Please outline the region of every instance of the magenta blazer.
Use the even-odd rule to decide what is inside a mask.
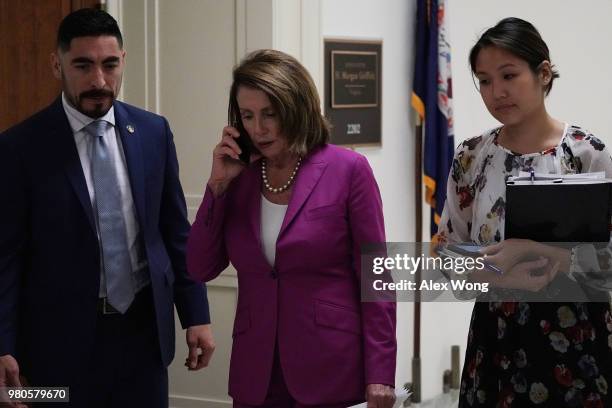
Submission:
[[[233,331],[233,343],[230,367],[229,394],[240,403],[262,405],[268,389],[276,343],[285,380],[291,395],[302,404],[319,405],[340,401],[358,401],[364,399],[366,384],[380,383],[393,386],[395,382],[396,348],[396,305],[392,302],[360,302],[360,245],[367,243],[385,241],[382,202],[376,181],[365,157],[350,150],[332,145],[327,145],[314,151],[303,160],[277,241],[275,265],[269,265],[262,251],[261,237],[261,168],[259,162],[253,163],[234,180],[224,195],[215,199],[208,187],[189,236],[187,261],[189,273],[198,281],[211,281],[231,263],[238,272],[238,302]]]

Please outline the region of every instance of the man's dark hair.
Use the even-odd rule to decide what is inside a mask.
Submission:
[[[493,27],[486,30],[471,50],[469,60],[472,72],[474,73],[476,69],[476,61],[479,53],[483,48],[491,46],[498,47],[507,51],[522,59],[528,63],[530,68],[533,73],[538,73],[541,63],[545,60],[550,61],[550,53],[547,45],[536,28],[530,23],[519,18],[513,17],[509,17],[500,21]],[[559,77],[559,73],[552,65],[552,77],[545,90],[546,96],[551,91],[554,80]]]
[[[91,36],[96,37],[105,35],[110,36],[115,36],[121,49],[123,46],[123,41],[121,33],[116,20],[112,16],[106,12],[95,8],[83,8],[75,11],[67,15],[60,24],[57,37],[57,46],[63,52],[69,51],[71,42],[74,38]]]

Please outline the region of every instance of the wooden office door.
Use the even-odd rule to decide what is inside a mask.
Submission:
[[[50,66],[50,55],[56,44],[57,29],[62,18],[72,11],[80,8],[99,6],[100,0],[0,0],[0,132],[20,122],[32,114],[48,105],[60,92],[60,83],[53,77]]]

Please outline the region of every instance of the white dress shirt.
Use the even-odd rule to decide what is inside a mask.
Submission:
[[[147,262],[141,247],[139,239],[139,225],[137,220],[134,202],[122,144],[120,136],[115,126],[114,108],[112,107],[103,117],[96,119],[91,118],[83,114],[70,105],[62,92],[62,104],[73,132],[75,141],[87,186],[93,210],[95,215],[96,204],[94,187],[91,168],[91,162],[93,150],[93,137],[84,128],[95,120],[103,120],[113,125],[106,127],[106,133],[104,138],[108,143],[107,147],[115,165],[122,202],[122,211],[126,228],[127,240],[131,261],[132,271],[138,271],[147,266]],[[100,297],[106,297],[106,290],[103,273],[101,273]],[[136,293],[149,282],[135,282]]]

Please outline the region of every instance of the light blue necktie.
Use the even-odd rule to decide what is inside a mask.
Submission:
[[[106,128],[109,123],[103,120],[96,120],[86,127],[87,132],[94,136],[94,141],[91,167],[96,201],[98,225],[102,252],[102,264],[105,277],[108,302],[121,313],[125,313],[134,299],[134,286],[132,278],[131,264],[127,241],[126,226],[122,211],[122,200],[114,161],[104,137]]]

